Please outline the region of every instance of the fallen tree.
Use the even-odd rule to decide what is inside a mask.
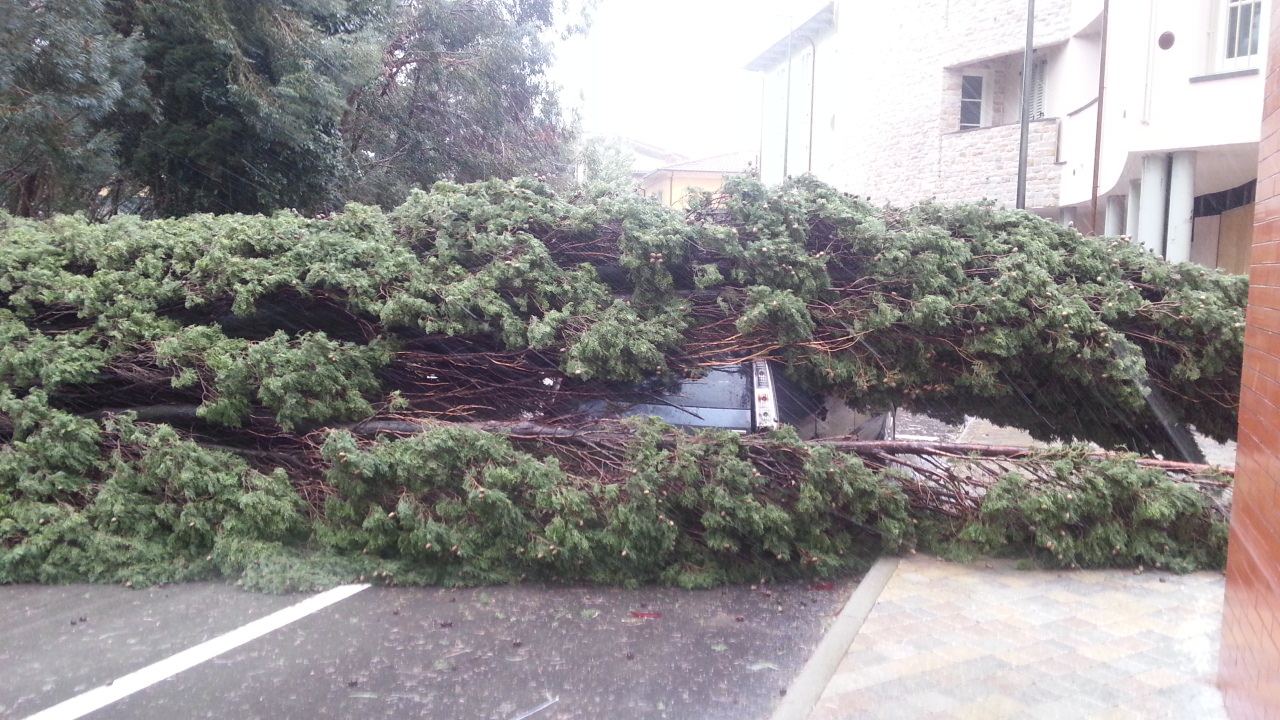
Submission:
[[[1145,562],[1188,568],[1221,562],[1220,483],[1207,468],[1144,467],[1131,456],[1091,460],[1082,450],[998,461],[969,459],[913,468],[911,458],[953,456],[953,449],[805,445],[788,436],[684,435],[644,424],[594,429],[578,409],[625,384],[755,357],[779,360],[803,387],[864,407],[906,407],[952,420],[969,413],[1026,429],[1041,439],[1089,441],[1107,449],[1177,456],[1166,427],[1187,423],[1218,440],[1234,437],[1247,282],[1203,268],[1168,264],[1118,239],[1085,238],[1028,214],[980,206],[877,208],[807,179],[772,190],[746,179],[699,199],[685,216],[632,196],[560,197],[532,181],[437,186],[390,213],[355,205],[333,218],[209,216],[147,222],[125,217],[99,226],[68,216],[41,223],[0,216],[0,580],[162,580],[223,573],[278,588],[315,584],[316,568],[415,582],[487,582],[529,577],[696,584],[831,570],[874,548],[946,543],[990,552],[1009,545],[1066,564]],[[1094,509],[1047,524],[1022,498],[1046,498],[1043,513],[1081,504],[1085,486]],[[1169,472],[1201,481],[1168,484]],[[512,432],[534,424],[557,432]]]

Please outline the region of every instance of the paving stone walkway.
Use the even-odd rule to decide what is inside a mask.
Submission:
[[[1224,585],[1222,573],[1206,572],[1181,575],[1154,572],[1021,570],[1007,560],[960,564],[918,555],[898,560],[896,568],[884,569],[888,579],[808,716],[809,720],[952,718],[1065,718],[1226,718],[1221,696],[1214,685]]]

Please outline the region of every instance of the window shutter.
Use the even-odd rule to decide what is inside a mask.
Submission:
[[[1028,117],[1032,120],[1045,118],[1046,83],[1047,60],[1041,59],[1032,63],[1031,92],[1027,106]]]

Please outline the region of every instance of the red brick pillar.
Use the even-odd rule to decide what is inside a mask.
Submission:
[[[1228,558],[1220,672],[1220,683],[1229,714],[1233,719],[1280,718],[1280,0],[1272,0],[1263,125],[1259,153],[1259,164],[1250,275],[1251,283],[1247,319],[1236,478]]]

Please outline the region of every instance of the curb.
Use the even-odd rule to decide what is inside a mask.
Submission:
[[[806,720],[842,661],[885,587],[898,567],[900,560],[896,557],[878,559],[852,593],[831,627],[825,634],[809,660],[787,690],[786,696],[772,714],[769,720]]]

